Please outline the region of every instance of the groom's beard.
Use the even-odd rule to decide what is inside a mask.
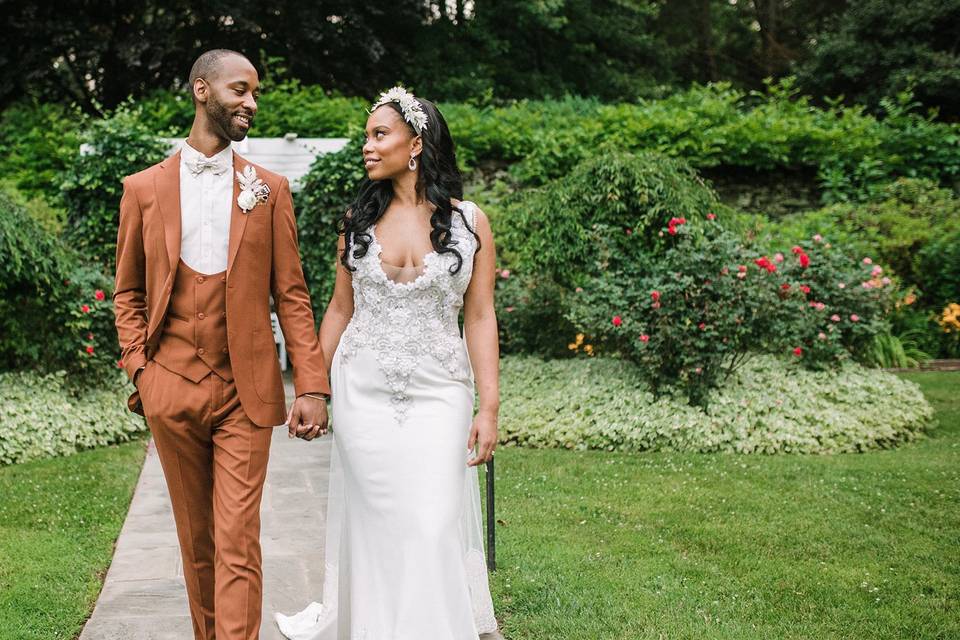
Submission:
[[[229,111],[222,103],[218,101],[215,97],[211,96],[208,101],[207,113],[210,118],[225,136],[233,141],[238,141],[243,140],[249,131],[237,124],[233,117],[234,113]],[[254,117],[250,116],[251,123]]]

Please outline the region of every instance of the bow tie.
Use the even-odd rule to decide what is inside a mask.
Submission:
[[[192,174],[196,176],[201,174],[206,169],[210,169],[214,175],[221,175],[228,169],[227,164],[215,158],[208,158],[200,157],[193,160],[185,160],[185,164]]]

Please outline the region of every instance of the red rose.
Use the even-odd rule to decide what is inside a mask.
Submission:
[[[793,253],[799,255],[804,253],[804,250],[799,246],[793,246],[791,250]]]
[[[811,290],[809,286],[805,285],[800,285],[800,287],[801,291],[805,294],[809,294]]]
[[[707,219],[712,221],[716,219],[716,214],[712,213],[708,213],[707,215]]]
[[[639,336],[640,341],[644,343],[648,343],[649,341],[649,337],[647,334],[643,334]]]
[[[89,305],[85,304],[84,303],[81,307],[81,311],[84,313],[88,313],[90,312],[90,308]]]
[[[791,289],[791,285],[788,283],[784,283],[781,285],[781,289],[784,291],[788,291]]]
[[[660,301],[660,292],[656,290],[655,290],[650,293],[652,299],[655,303]]]
[[[123,368],[123,364],[122,360],[118,360],[116,363],[117,368]]]
[[[701,330],[705,330],[706,328],[706,324],[702,322],[700,324],[699,322],[698,328]]]
[[[104,291],[98,289],[97,291],[96,289],[94,296],[97,301],[101,301],[105,300],[105,295]]]
[[[91,331],[90,333],[88,333],[87,338],[88,340],[92,340],[94,339],[94,335]]]
[[[612,318],[612,324],[617,327],[621,326],[622,325],[622,321],[621,317],[618,315]]]
[[[90,345],[86,347],[86,353],[89,355],[93,355],[94,353],[94,347],[91,345]]]
[[[801,267],[806,268],[810,265],[810,260],[807,254],[802,253],[799,255],[799,259]]]
[[[795,347],[797,348],[793,349],[793,354],[798,357],[800,357],[804,354],[801,347]]]

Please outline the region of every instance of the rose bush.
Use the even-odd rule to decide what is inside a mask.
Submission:
[[[673,234],[674,218],[663,220],[664,229],[655,232],[659,239],[665,232],[672,244],[653,258],[608,269],[588,280],[577,294],[568,297],[567,316],[579,332],[586,334],[602,349],[641,365],[639,371],[655,394],[681,387],[691,403],[706,406],[712,392],[754,353],[789,354],[794,363],[813,369],[829,368],[852,356],[859,358],[877,334],[890,329],[885,317],[892,305],[895,285],[871,259],[855,260],[819,236],[769,256],[760,254],[723,228],[716,216],[688,220]]]

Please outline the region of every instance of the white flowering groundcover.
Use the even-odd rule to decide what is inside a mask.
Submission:
[[[920,437],[935,425],[934,412],[917,385],[889,373],[848,363],[837,371],[813,372],[772,356],[756,356],[739,369],[713,397],[706,410],[688,405],[681,396],[654,398],[630,363],[606,358],[582,358],[549,361],[523,356],[507,356],[502,361],[501,442],[523,446],[620,451],[668,450],[698,452],[831,454],[889,448]]]

